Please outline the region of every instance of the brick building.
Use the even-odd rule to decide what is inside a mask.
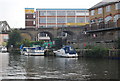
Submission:
[[[120,21],[117,20],[120,18],[120,0],[117,0],[113,2],[101,2],[97,4],[89,9],[90,19],[90,24],[94,24],[95,23],[100,24],[98,23],[104,22],[106,24],[110,22],[108,21],[112,21],[115,22],[115,26],[118,27],[120,27],[120,24],[117,23],[120,22]]]
[[[98,45],[109,48],[116,48],[116,46],[115,42],[120,36],[120,0],[114,0],[114,2],[101,2],[95,5],[89,9],[90,19],[90,25],[85,27],[83,31],[85,31],[80,33],[83,33],[79,36],[82,37],[84,37],[80,40],[80,44],[79,47],[80,45],[82,49],[84,46],[85,45],[94,45],[94,46]]]

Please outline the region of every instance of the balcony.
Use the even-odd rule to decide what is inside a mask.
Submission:
[[[112,21],[110,21],[106,23],[102,22],[98,24],[94,23],[95,24],[91,24],[91,26],[86,29],[87,31],[85,32],[89,33],[100,32],[105,31],[116,30],[120,30],[120,26],[119,28],[117,25],[118,24]]]

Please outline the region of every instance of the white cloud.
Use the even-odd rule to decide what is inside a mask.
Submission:
[[[89,8],[96,4],[97,3],[101,1],[102,0],[0,0],[0,21],[6,20],[11,27],[12,29],[13,27],[16,28],[25,27],[25,17],[24,8],[28,8],[26,7],[31,8]]]

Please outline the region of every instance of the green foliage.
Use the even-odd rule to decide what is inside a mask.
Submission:
[[[31,46],[36,45],[43,46],[41,45],[45,42],[43,41],[31,41],[27,39],[23,39],[25,40],[22,40],[21,44],[22,44],[26,47],[31,47],[29,46],[33,47]]]
[[[117,48],[118,49],[120,49],[120,38],[118,38],[117,42],[116,40]]]
[[[90,50],[85,53],[85,56],[88,57],[93,57],[100,58],[106,55],[108,51],[108,49],[98,46],[94,47]]]
[[[9,48],[12,44],[13,46],[14,47],[18,47],[18,46],[22,39],[19,31],[18,30],[14,30],[10,33],[9,34],[8,46]]]
[[[41,45],[45,42],[42,40],[40,41],[31,41],[30,44],[37,45]]]
[[[30,40],[26,39],[24,39],[23,41],[22,39],[21,46],[23,43],[24,46],[29,47],[30,45]]]
[[[86,49],[90,49],[94,47],[95,46],[89,45],[88,45],[84,48]]]

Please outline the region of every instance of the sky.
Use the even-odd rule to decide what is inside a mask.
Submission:
[[[0,0],[0,21],[7,21],[11,28],[25,28],[25,10],[23,9],[28,8],[85,8],[87,9],[93,6],[103,0]]]

